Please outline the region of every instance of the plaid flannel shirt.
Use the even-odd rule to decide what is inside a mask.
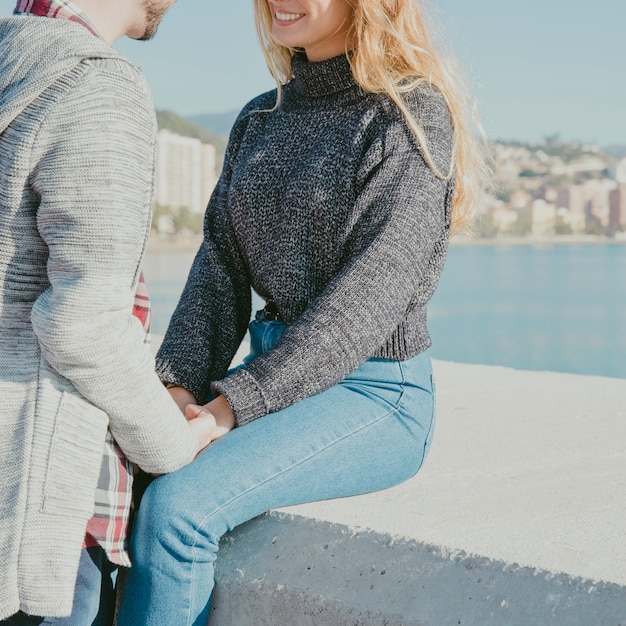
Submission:
[[[115,442],[110,431],[107,431],[102,464],[95,499],[94,515],[88,523],[83,547],[102,546],[111,562],[128,567],[130,563],[128,552],[128,533],[132,500],[133,464],[127,459]],[[75,4],[66,0],[19,0],[14,11],[16,15],[27,14],[67,20],[80,23],[96,36],[101,37],[96,29]],[[133,313],[141,322],[146,333],[146,342],[149,342],[150,320],[150,302],[142,273],[136,292]]]

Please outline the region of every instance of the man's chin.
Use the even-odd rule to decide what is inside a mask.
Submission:
[[[137,33],[128,33],[128,38],[138,41],[148,41],[154,38],[157,33],[158,29],[158,24],[152,27],[148,26],[143,32]]]
[[[130,38],[140,41],[147,41],[152,39],[156,34],[162,20],[166,12],[173,3],[157,3],[159,2],[145,0],[146,4],[145,9],[145,20],[141,31],[127,34]]]

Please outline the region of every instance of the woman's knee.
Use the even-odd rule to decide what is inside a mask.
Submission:
[[[192,548],[203,547],[211,551],[216,550],[221,530],[210,523],[212,509],[216,508],[211,502],[210,493],[198,493],[197,485],[193,486],[181,475],[174,473],[155,479],[146,490],[141,501],[133,535],[133,543],[136,551],[146,551],[159,546],[164,547],[167,552],[183,560],[188,556],[187,552]]]
[[[158,478],[151,483],[145,491],[141,500],[133,534],[136,541],[157,539],[162,542],[166,540],[170,541],[183,535],[184,527],[187,523],[187,514],[192,502],[181,491],[176,482],[171,480],[171,475],[166,475]]]

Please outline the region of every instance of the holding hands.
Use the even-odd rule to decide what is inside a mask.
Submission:
[[[174,400],[186,417],[192,430],[198,439],[198,454],[212,442],[226,434],[235,427],[235,416],[229,404],[223,396],[219,396],[203,406],[197,405],[195,397],[187,390],[181,387],[170,387],[168,390]]]

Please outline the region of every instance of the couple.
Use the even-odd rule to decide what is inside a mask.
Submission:
[[[450,234],[469,220],[485,178],[485,155],[466,118],[467,96],[430,41],[421,10],[413,0],[253,0],[261,44],[278,88],[249,102],[233,126],[220,179],[206,211],[204,239],[154,365],[143,337],[150,313],[140,270],[151,217],[156,128],[148,89],[138,70],[109,46],[120,36],[150,39],[172,0],[19,0],[13,17],[0,18],[0,553],[0,624],[86,625],[111,623],[116,567],[132,565],[126,577],[118,620],[119,626],[207,624],[219,539],[225,532],[270,508],[385,489],[413,476],[421,466],[431,439],[435,408],[425,311],[443,267]],[[144,494],[130,538],[128,524],[134,464],[157,477]],[[249,326],[252,352],[242,368],[227,369]],[[268,302],[251,323],[251,287]]]

